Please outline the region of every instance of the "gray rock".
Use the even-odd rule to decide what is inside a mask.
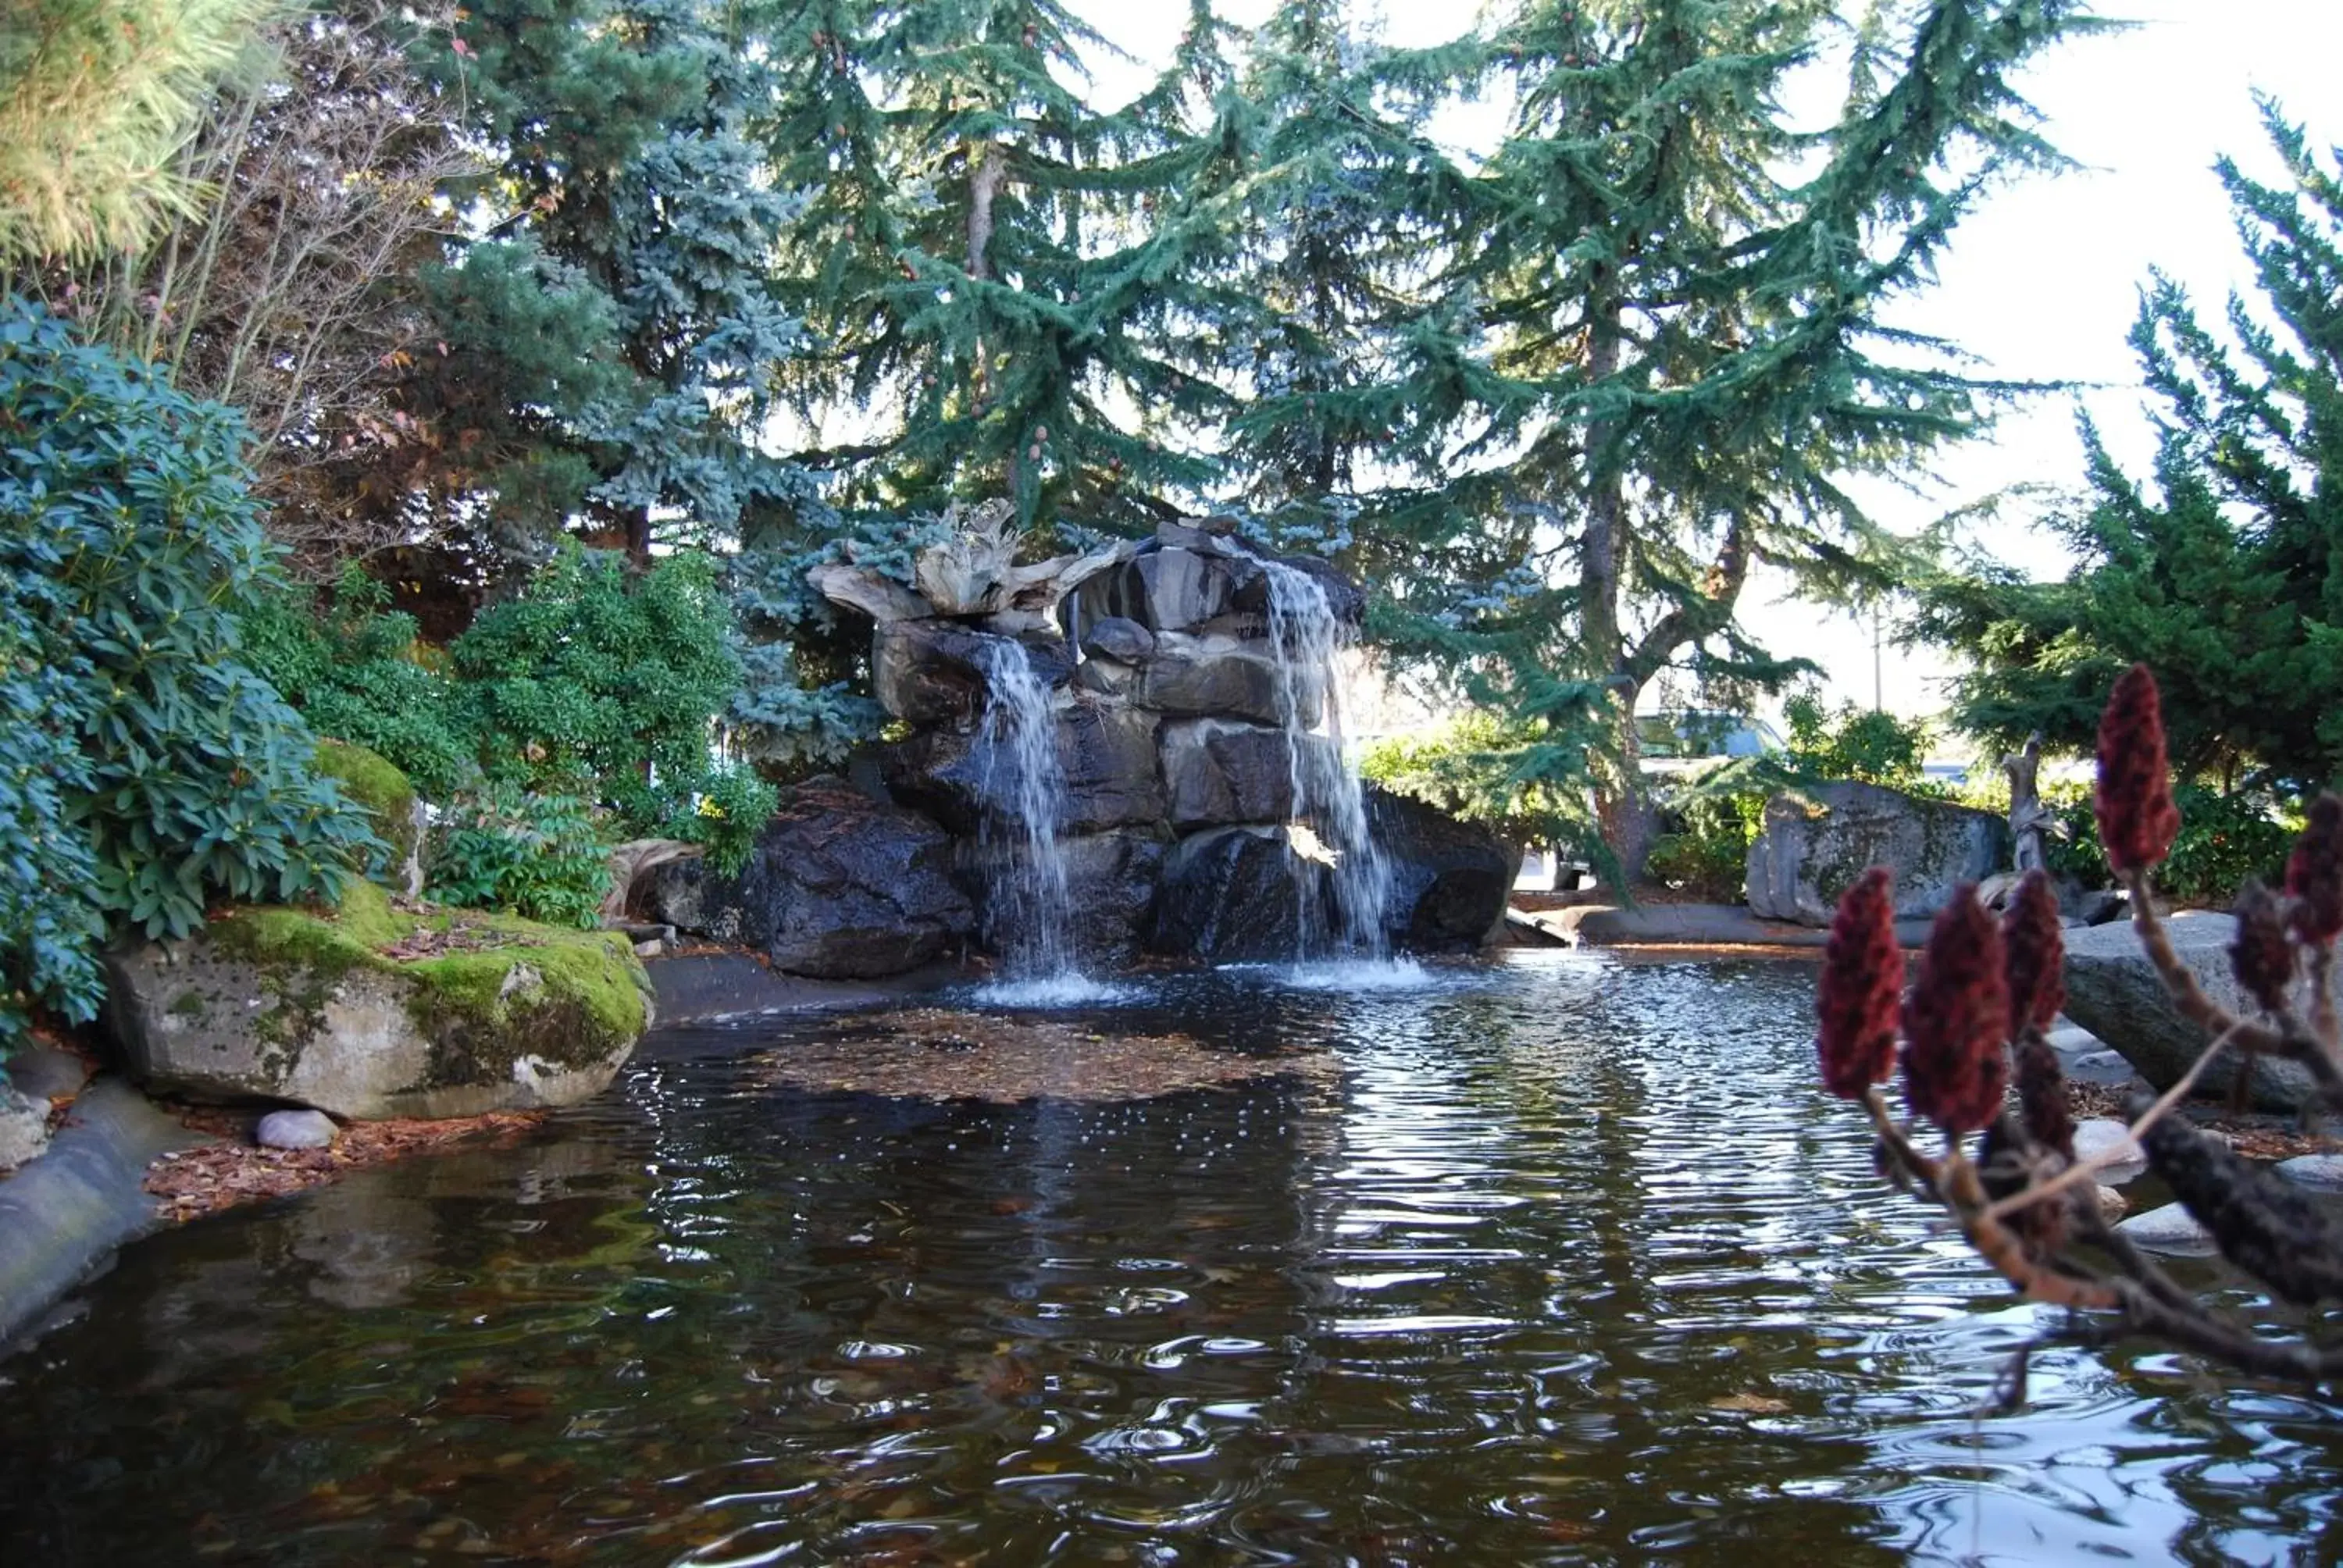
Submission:
[[[1134,829],[1078,835],[1060,843],[1066,864],[1071,926],[1068,934],[1076,960],[1091,967],[1127,963],[1145,943],[1168,842],[1151,830]],[[1006,951],[1029,935],[1007,925],[1026,912],[1016,900],[993,900],[990,895],[1018,849],[998,841],[968,843],[964,849],[965,879],[980,890],[981,925],[989,946],[995,951]]]
[[[2176,1201],[2122,1221],[2115,1229],[2144,1251],[2169,1256],[2210,1256],[2219,1250],[2212,1236],[2186,1208]]]
[[[1293,753],[1282,729],[1228,719],[1167,720],[1161,732],[1161,761],[1170,819],[1177,829],[1249,822],[1284,822],[1293,815]],[[1304,734],[1301,744],[1322,754],[1332,751],[1330,739]]]
[[[1090,658],[1116,660],[1127,665],[1136,665],[1153,656],[1157,640],[1151,631],[1136,621],[1121,617],[1106,617],[1086,628],[1081,643],[1082,651]]]
[[[2066,1014],[2101,1039],[2158,1092],[2170,1087],[2193,1063],[2211,1037],[2176,1010],[2128,922],[2070,933],[2066,944]],[[2227,949],[2234,935],[2234,920],[2227,915],[2191,911],[2171,916],[2166,923],[2175,950],[2193,969],[2208,997],[2234,1013],[2254,1010],[2231,972]],[[2298,1108],[2310,1092],[2311,1081],[2306,1070],[2292,1062],[2258,1058],[2248,1094],[2258,1108],[2289,1112]],[[2225,1091],[2236,1072],[2234,1054],[2227,1053],[2200,1081],[2208,1094]]]
[[[647,901],[651,917],[693,934],[761,950],[783,971],[827,979],[869,979],[905,973],[957,950],[974,931],[974,909],[953,878],[953,841],[936,823],[914,810],[870,799],[841,779],[825,775],[789,789],[738,877],[723,877],[698,859],[673,862],[653,872]]]
[[[50,1107],[45,1099],[37,1099],[5,1086],[0,1086],[0,1172],[10,1171],[41,1155],[50,1141],[49,1120]]]
[[[314,1107],[347,1119],[443,1118],[572,1104],[598,1093],[615,1076],[649,1020],[648,981],[621,936],[608,938],[606,971],[588,979],[568,964],[556,973],[515,961],[493,1007],[442,988],[431,968],[334,953],[328,961],[282,953],[256,959],[214,926],[185,940],[120,947],[106,953],[107,1017],[132,1074],[155,1090],[207,1101],[277,1101]],[[631,1004],[610,1002],[613,986],[639,991]]]
[[[2098,1171],[2098,1180],[2108,1185],[2123,1185],[2147,1170],[2146,1156],[2130,1136],[2127,1124],[2111,1118],[2087,1118],[2075,1124],[2074,1151],[2078,1162],[2091,1162],[2104,1158],[2111,1161]]]
[[[2127,918],[2129,901],[2123,892],[2107,890],[2097,890],[2079,893],[2074,902],[2073,914],[2087,927],[2096,927]]]
[[[1272,661],[1257,654],[1231,652],[1187,658],[1161,653],[1143,667],[1131,699],[1140,707],[1167,715],[1226,717],[1274,725],[1280,722],[1279,674]]]
[[[261,1147],[284,1150],[330,1149],[340,1131],[331,1117],[313,1110],[275,1111],[262,1117],[255,1131],[255,1141]]]
[[[1110,701],[1077,699],[1057,714],[1057,752],[1067,783],[1058,826],[1061,832],[1081,833],[1161,822],[1165,813],[1163,787],[1158,769],[1155,719],[1151,715]],[[927,814],[956,836],[975,837],[988,821],[1013,817],[1019,809],[1014,780],[991,755],[983,735],[972,729],[929,729],[881,753],[881,772],[893,800]]]
[[[2051,1029],[2046,1035],[2047,1043],[2063,1054],[2080,1054],[2103,1048],[2103,1042],[2087,1030],[2072,1024]]]
[[[2006,822],[1990,813],[1938,801],[1919,799],[1871,784],[1831,783],[1774,797],[1766,805],[1762,830],[1747,850],[1746,897],[1753,912],[1763,918],[1827,927],[1840,896],[1871,865],[1894,869],[1894,911],[1897,919],[1931,918],[1946,905],[1958,883],[1980,881],[2006,862],[2008,836]]]
[[[933,619],[900,621],[878,625],[873,633],[872,675],[874,694],[889,715],[914,725],[967,722],[983,710],[988,687],[984,661],[1004,644],[1004,638],[958,623]],[[1024,642],[1027,658],[1044,686],[1061,686],[1072,676],[1072,663],[1062,647],[1053,641]]]
[[[62,1050],[36,1047],[19,1050],[0,1066],[0,1082],[33,1100],[47,1101],[77,1093],[90,1075],[90,1067],[79,1057]]]
[[[2298,1185],[2321,1192],[2343,1193],[2343,1154],[2305,1154],[2278,1162],[2274,1168],[2278,1175]]]
[[[44,1155],[0,1184],[0,1344],[28,1330],[60,1297],[98,1271],[116,1247],[165,1223],[159,1203],[141,1188],[146,1168],[157,1156],[211,1141],[182,1126],[118,1078],[105,1074],[89,1084]]]
[[[1425,803],[1371,787],[1367,795],[1368,828],[1391,872],[1389,916],[1393,941],[1413,950],[1436,952],[1473,950],[1496,940],[1504,920],[1506,903],[1519,869],[1520,851],[1477,825],[1460,821]]]
[[[1209,961],[1278,960],[1292,958],[1300,950],[1303,900],[1315,900],[1323,916],[1331,913],[1326,877],[1322,864],[1297,854],[1283,828],[1234,826],[1203,829],[1182,839],[1165,859],[1149,944],[1157,951],[1194,956]]]
[[[2129,1209],[2129,1200],[2113,1187],[2097,1183],[2094,1188],[2094,1194],[2102,1222],[2112,1225],[2123,1220]]]

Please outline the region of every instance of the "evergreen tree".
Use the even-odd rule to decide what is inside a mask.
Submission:
[[[817,348],[793,367],[799,407],[810,415],[850,409],[873,426],[868,437],[804,456],[840,475],[848,508],[930,511],[955,498],[1011,497],[1027,521],[1071,518],[1089,526],[1135,526],[1172,509],[1165,498],[1209,485],[1213,470],[1182,440],[1224,407],[1222,389],[1182,364],[1170,327],[1198,310],[1203,253],[1228,243],[1224,224],[1196,195],[1230,178],[1223,127],[1192,128],[1226,93],[1225,31],[1199,0],[1173,63],[1148,93],[1113,113],[1096,109],[1074,85],[1104,40],[1054,0],[824,0],[775,35],[776,55],[790,62],[768,139],[782,186],[812,193],[785,252],[796,306],[816,333]]]
[[[773,254],[796,204],[774,185],[744,128],[773,95],[771,53],[754,46],[740,11],[706,0],[485,0],[468,8],[455,50],[432,66],[465,95],[500,165],[475,196],[496,215],[487,235],[427,279],[446,352],[427,360],[417,392],[442,439],[445,460],[423,482],[438,518],[452,525],[485,517],[490,554],[534,553],[550,535],[572,527],[646,563],[655,538],[703,543],[735,538],[749,508],[805,488],[804,475],[759,448],[780,363],[798,349],[798,329],[773,289]]]
[[[2343,686],[2343,183],[2309,154],[2302,130],[2266,101],[2264,122],[2289,177],[2283,186],[2256,182],[2226,158],[2216,166],[2230,197],[2261,299],[2228,302],[2229,347],[2199,322],[2184,289],[2159,276],[2147,291],[2130,338],[2159,410],[2152,487],[2127,477],[2086,425],[2089,495],[2056,525],[2078,560],[2065,581],[2033,584],[1991,570],[1936,583],[1926,597],[1917,631],[1967,654],[1974,667],[1956,688],[1955,716],[1964,727],[2006,743],[2039,729],[2052,744],[2087,752],[2096,733],[2099,696],[2130,663],[2146,660],[2157,672],[2174,764],[2185,777],[2309,792],[2343,777],[2343,718],[2331,699]]]
[[[1835,123],[1809,135],[1781,106],[1787,82],[1830,46],[1838,23],[1825,0],[1531,0],[1488,38],[1485,65],[1511,83],[1518,106],[1508,138],[1473,181],[1473,200],[1431,253],[1430,308],[1390,341],[1387,373],[1403,390],[1400,449],[1439,447],[1427,479],[1387,487],[1361,524],[1363,557],[1393,590],[1377,625],[1400,648],[1445,668],[1473,699],[1530,721],[1538,739],[1505,760],[1524,784],[1594,765],[1602,834],[1632,871],[1654,825],[1629,718],[1644,689],[1672,668],[1707,684],[1776,683],[1795,671],[1749,640],[1734,616],[1752,564],[1773,562],[1817,596],[1888,580],[1895,551],[1842,489],[1849,473],[1903,470],[1938,445],[1978,429],[1998,388],[1951,370],[1938,348],[1884,322],[1886,305],[1926,283],[1956,222],[2007,169],[2056,164],[2011,85],[2012,75],[2052,43],[2094,25],[2073,0],[1937,0],[1875,9],[1855,39],[1850,85]]]

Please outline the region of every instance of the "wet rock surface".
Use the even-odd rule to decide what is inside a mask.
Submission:
[[[974,930],[975,909],[954,879],[954,840],[935,821],[904,807],[875,801],[839,778],[824,776],[789,789],[738,877],[725,877],[699,860],[661,866],[650,878],[648,903],[653,917],[697,936],[759,950],[787,972],[827,979],[870,979],[907,973],[955,951]]]
[[[1519,868],[1519,852],[1484,829],[1458,820],[1424,803],[1375,788],[1367,794],[1370,831],[1384,855],[1392,883],[1390,914],[1393,935],[1399,943],[1419,952],[1472,951],[1492,941],[1504,919],[1506,902]]]
[[[1322,866],[1299,855],[1284,829],[1253,825],[1210,829],[1184,838],[1165,859],[1150,945],[1158,952],[1192,955],[1209,961],[1257,961],[1292,958],[1301,942],[1302,900],[1325,900],[1325,880]]]

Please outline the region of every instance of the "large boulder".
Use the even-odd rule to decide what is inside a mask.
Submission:
[[[697,935],[762,950],[778,970],[818,978],[865,979],[901,974],[955,952],[974,930],[974,910],[952,877],[953,840],[935,822],[915,811],[870,799],[840,779],[825,775],[788,789],[738,876],[724,876],[702,860],[682,860],[658,868],[648,879],[645,910],[651,918]]]
[[[1069,939],[1073,957],[1085,965],[1115,965],[1129,961],[1144,943],[1169,844],[1151,830],[1129,829],[1080,835],[1059,841],[1067,874]],[[1013,921],[1028,917],[1030,907],[1013,899],[995,900],[989,894],[1018,871],[1013,859],[1024,852],[1021,845],[995,840],[970,842],[963,852],[968,881],[981,890],[982,925],[989,944],[998,952],[1030,945],[1030,933],[1011,929]]]
[[[1058,829],[1071,834],[1158,822],[1164,816],[1164,793],[1157,759],[1154,717],[1121,705],[1079,699],[1057,713],[1057,754],[1066,779]],[[888,792],[896,801],[930,815],[956,835],[973,836],[987,821],[1016,815],[1018,785],[992,754],[980,732],[930,729],[882,751],[879,759]]]
[[[1068,614],[1083,628],[1111,618],[1127,619],[1151,633],[1190,631],[1229,614],[1240,591],[1262,577],[1260,562],[1240,548],[1195,530],[1182,528],[1173,543],[1161,537],[1129,561],[1093,575],[1074,592]]]
[[[1294,750],[1282,729],[1223,718],[1166,720],[1161,733],[1162,769],[1170,819],[1178,829],[1249,822],[1281,822],[1293,817]],[[1302,760],[1323,769],[1332,742],[1322,737],[1304,734],[1300,743],[1321,755]]]
[[[916,726],[966,721],[983,711],[989,689],[986,660],[997,656],[1009,640],[950,620],[926,619],[880,623],[874,631],[872,663],[873,690],[882,708],[891,716]],[[1027,658],[1044,686],[1061,686],[1072,674],[1071,661],[1061,646],[1046,641],[1024,643]]]
[[[1473,951],[1496,939],[1503,924],[1507,901],[1519,869],[1520,851],[1481,826],[1458,820],[1423,801],[1371,788],[1367,801],[1369,832],[1390,869],[1389,928],[1395,943],[1417,951]]]
[[[1323,865],[1297,852],[1284,827],[1233,826],[1206,829],[1183,839],[1164,859],[1149,945],[1160,952],[1193,956],[1210,961],[1289,960],[1300,949],[1303,900],[1316,900],[1322,911],[1332,914]]]
[[[608,1085],[650,1020],[649,986],[625,935],[468,914],[422,919],[393,912],[378,888],[357,882],[334,913],[289,909],[235,910],[185,940],[133,944],[107,954],[107,1016],[132,1072],[154,1091],[208,1101],[283,1100],[348,1118],[446,1117],[576,1103]]]
[[[2211,1037],[2175,1010],[2159,977],[2141,949],[2129,921],[2066,931],[2066,1014],[2125,1059],[2138,1074],[2158,1091],[2170,1088],[2201,1053]],[[2249,1017],[2258,1010],[2233,976],[2227,950],[2236,932],[2233,917],[2215,912],[2183,912],[2166,921],[2174,949],[2195,970],[2207,996],[2232,1013]],[[2266,1111],[2294,1111],[2303,1104],[2313,1088],[2308,1071],[2293,1062],[2257,1058],[2249,1092],[2256,1104]],[[2201,1081],[2207,1092],[2226,1091],[2235,1076],[2236,1054],[2225,1053]]]
[[[1233,646],[1197,645],[1159,637],[1157,656],[1139,667],[1139,677],[1129,695],[1137,706],[1169,716],[1235,718],[1265,724],[1281,722],[1281,673],[1275,662],[1255,652],[1240,651]],[[1314,715],[1304,715],[1304,723],[1314,721]]]
[[[2010,849],[2006,822],[1994,814],[1946,802],[1914,798],[1879,786],[1839,781],[1775,796],[1766,805],[1762,830],[1750,846],[1745,864],[1748,906],[1761,918],[1826,927],[1840,896],[1873,864],[1893,869],[1896,918],[1926,919],[1943,910],[1959,883],[1979,881],[2007,864]]]

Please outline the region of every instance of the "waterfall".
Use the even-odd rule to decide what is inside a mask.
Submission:
[[[978,749],[980,793],[996,809],[985,814],[980,840],[1004,852],[990,858],[993,884],[988,920],[1018,996],[1003,1000],[1074,1000],[1087,986],[1073,959],[1067,861],[1058,831],[1068,787],[1049,689],[1037,676],[1023,643],[1003,638],[986,641],[980,655],[988,688]]]
[[[1390,869],[1370,835],[1362,782],[1344,754],[1341,684],[1336,660],[1342,633],[1322,583],[1308,572],[1282,562],[1263,560],[1268,578],[1270,642],[1276,672],[1277,708],[1286,740],[1294,823],[1317,839],[1312,847],[1297,839],[1296,891],[1301,915],[1298,961],[1342,957],[1382,960],[1389,956],[1385,920],[1390,893]],[[1332,923],[1329,927],[1311,861],[1330,862],[1326,877],[1332,894]]]

